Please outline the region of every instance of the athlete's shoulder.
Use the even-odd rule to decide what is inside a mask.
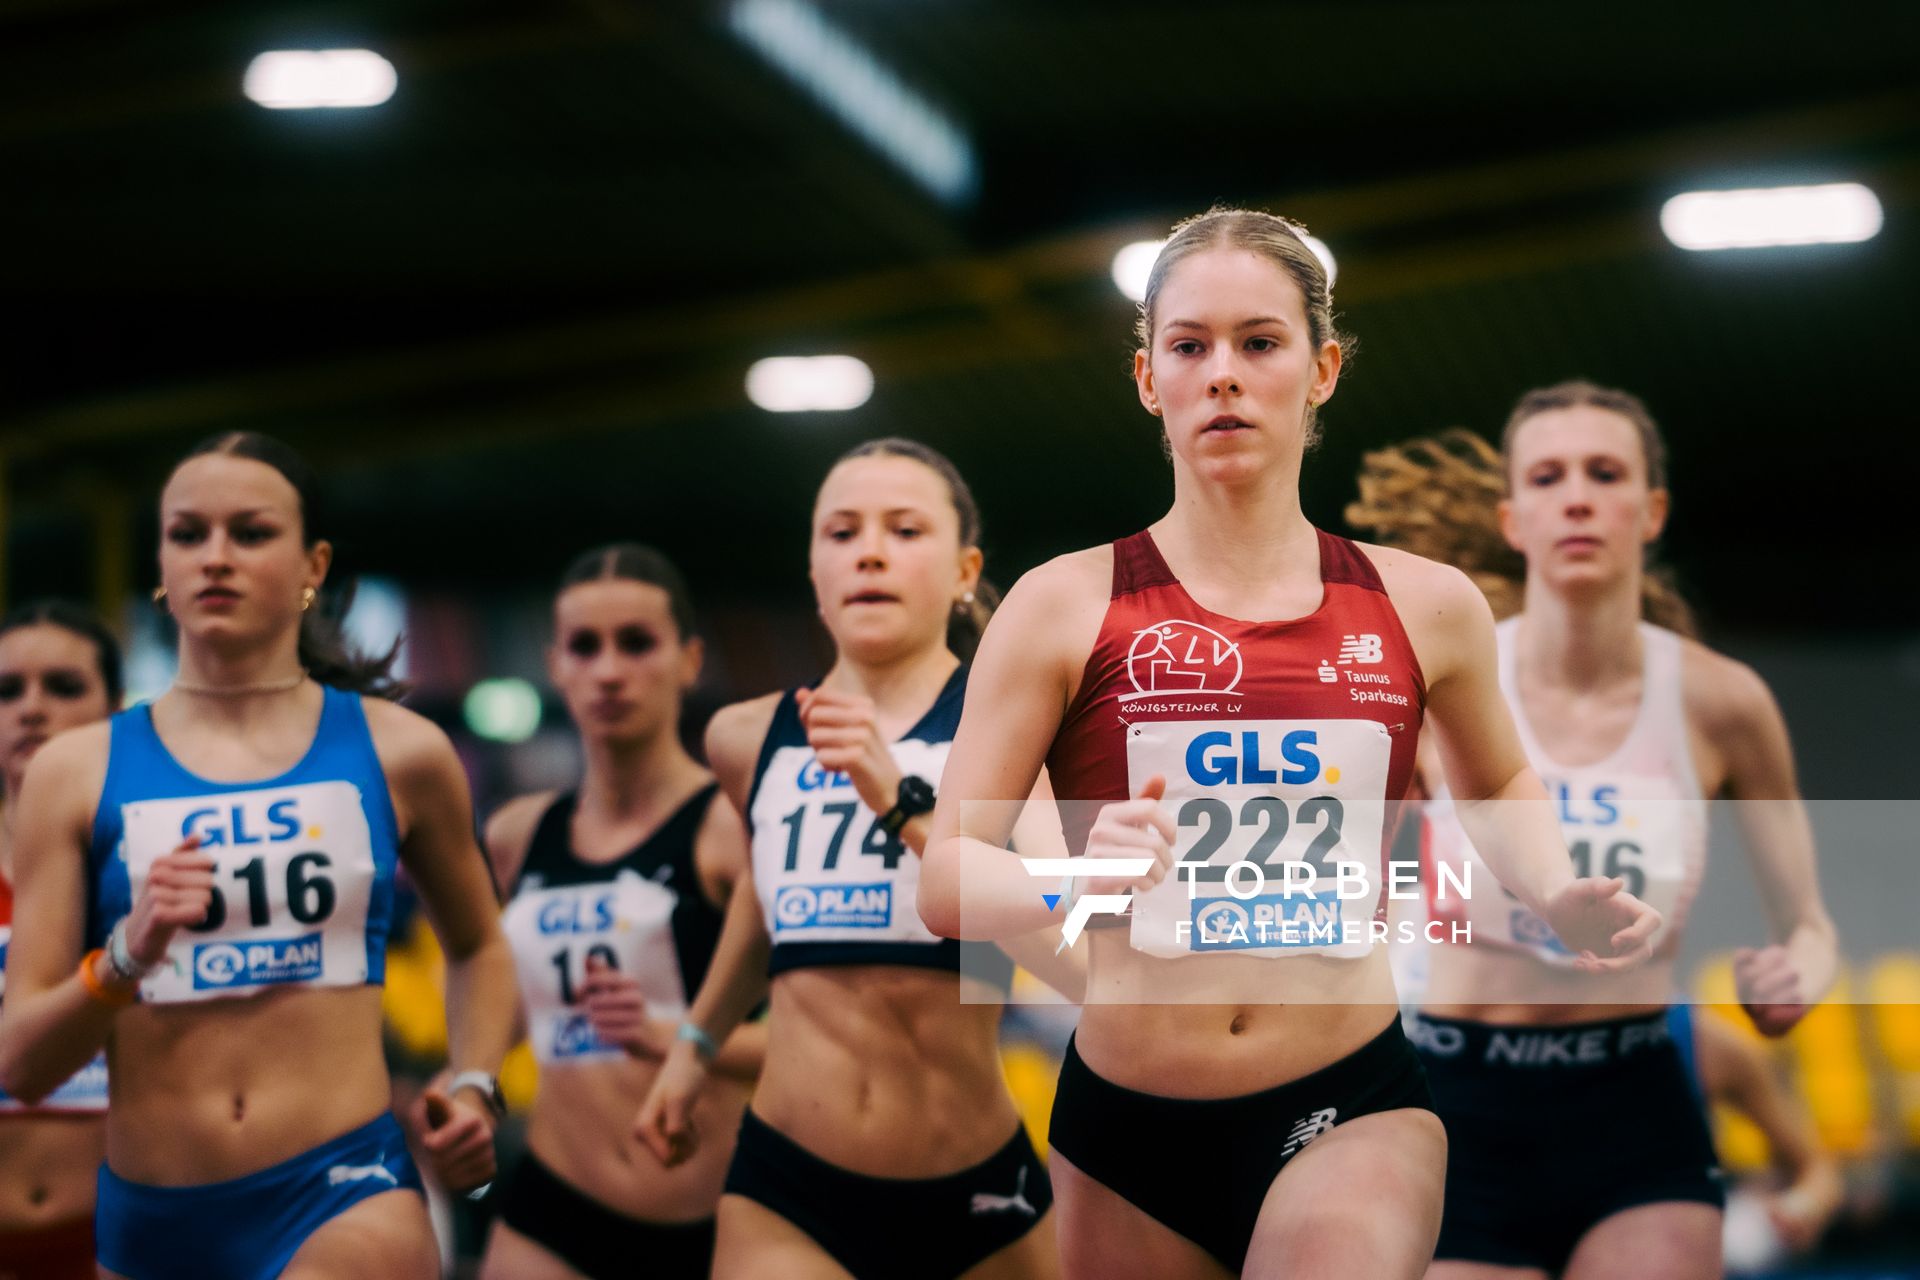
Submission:
[[[500,806],[487,820],[483,832],[485,849],[504,892],[525,862],[538,824],[559,793],[554,789],[513,797]]]
[[[112,730],[111,720],[100,720],[56,733],[36,751],[29,764],[28,777],[44,761],[55,762],[51,767],[63,772],[92,766],[104,771],[111,742]]]
[[[782,692],[775,692],[727,705],[717,710],[708,722],[704,737],[708,765],[725,786],[732,775],[751,769],[758,756],[779,705],[786,695]]]
[[[1493,613],[1486,597],[1466,574],[1451,566],[1403,550],[1370,544],[1353,544],[1372,563],[1411,646],[1427,689],[1433,690],[1455,672],[1490,670],[1495,641]]]
[[[1781,717],[1776,700],[1763,678],[1749,665],[1717,651],[1696,640],[1680,636],[1682,698],[1688,716],[1712,740],[1723,741],[1778,724]]]
[[[990,621],[974,668],[1000,669],[1011,659],[1029,674],[1057,666],[1062,675],[1082,665],[1097,639],[1112,596],[1114,553],[1110,544],[1060,555],[1026,572],[1014,583]]]
[[[44,791],[56,788],[59,795],[95,798],[105,781],[111,742],[111,722],[104,720],[58,732],[34,753],[24,773],[23,790],[30,785]]]
[[[1015,586],[1030,582],[1034,587],[1055,590],[1105,591],[1110,589],[1115,554],[1113,544],[1105,543],[1055,556],[1026,573]]]
[[[1039,628],[1051,635],[1060,621],[1076,612],[1096,608],[1103,611],[1111,596],[1114,556],[1112,545],[1101,545],[1056,556],[1021,575],[996,610],[993,620],[1000,621],[1003,615],[1013,623]]]
[[[1471,619],[1491,623],[1491,610],[1484,594],[1464,572],[1452,566],[1397,548],[1357,542],[1353,544],[1373,565],[1397,611],[1408,624],[1418,617],[1438,621]]]
[[[361,694],[361,704],[375,752],[390,782],[398,785],[444,774],[449,768],[464,775],[450,739],[442,729],[424,716],[387,699]]]

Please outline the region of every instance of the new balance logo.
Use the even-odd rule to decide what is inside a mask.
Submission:
[[[327,1182],[329,1186],[338,1186],[346,1183],[368,1180],[382,1180],[396,1188],[400,1186],[398,1179],[382,1162],[359,1166],[335,1165],[327,1170]]]
[[[1380,636],[1370,633],[1343,636],[1337,659],[1338,665],[1365,664],[1379,664],[1383,659],[1383,648]]]
[[[987,1193],[974,1193],[971,1203],[971,1213],[976,1215],[1012,1211],[1017,1211],[1031,1218],[1037,1216],[1037,1211],[1024,1195],[1024,1188],[1029,1170],[1023,1166],[1018,1173],[1013,1196],[1003,1196]]]
[[[1331,1130],[1336,1124],[1337,1108],[1327,1108],[1312,1113],[1296,1123],[1280,1153],[1282,1159],[1291,1156],[1320,1135]]]

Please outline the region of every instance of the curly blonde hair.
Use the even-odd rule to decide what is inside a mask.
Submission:
[[[1499,524],[1498,505],[1509,493],[1508,456],[1472,431],[1456,427],[1365,454],[1357,481],[1360,497],[1344,511],[1350,526],[1368,531],[1377,542],[1460,568],[1483,591],[1498,619],[1513,616],[1524,606],[1526,559],[1508,544]],[[1657,426],[1640,401],[1627,393],[1580,380],[1528,391],[1520,398],[1503,431],[1503,444],[1509,447],[1520,425],[1542,411],[1587,404],[1621,414],[1635,426],[1645,451],[1650,487],[1665,486],[1665,451]],[[1698,635],[1695,617],[1667,570],[1649,563],[1642,576],[1642,616],[1646,621],[1690,637]]]

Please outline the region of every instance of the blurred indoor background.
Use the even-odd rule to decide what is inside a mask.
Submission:
[[[126,628],[136,693],[157,693],[170,677],[168,640],[151,609],[157,488],[172,460],[202,435],[242,427],[284,436],[322,469],[341,568],[363,576],[356,626],[373,642],[404,633],[413,704],[457,735],[482,806],[572,776],[574,741],[541,676],[551,584],[575,552],[617,538],[655,543],[687,570],[708,630],[711,660],[688,729],[724,701],[813,678],[828,655],[804,577],[812,489],[838,452],[876,434],[913,435],[954,458],[983,508],[989,575],[1004,584],[1049,555],[1130,532],[1162,512],[1171,491],[1154,424],[1135,403],[1124,249],[1216,201],[1252,204],[1304,220],[1337,263],[1336,310],[1359,340],[1303,479],[1308,515],[1338,531],[1363,451],[1452,425],[1495,435],[1518,391],[1576,375],[1636,391],[1667,429],[1675,507],[1664,549],[1712,644],[1758,667],[1786,709],[1808,795],[1827,801],[1914,800],[1920,664],[1913,524],[1920,474],[1913,353],[1920,334],[1920,7],[1910,4],[1162,3],[1074,0],[282,0],[156,5],[135,0],[0,1],[0,286],[12,334],[0,356],[0,592],[9,603],[50,593],[92,602]],[[1850,997],[1778,1049],[1779,1063],[1848,1164],[1850,1208],[1802,1275],[1906,1275],[1920,1229],[1920,929],[1854,958]],[[1684,192],[1856,184],[1791,205],[1785,246],[1695,249]],[[1009,1068],[1042,1123],[1057,1025],[1026,1011]],[[401,1007],[396,1038],[420,1061],[434,1053],[432,1018]],[[1745,1136],[1722,1130],[1732,1165],[1764,1163]],[[821,356],[857,360],[759,367],[765,358]],[[1698,995],[1725,998],[1708,964]]]

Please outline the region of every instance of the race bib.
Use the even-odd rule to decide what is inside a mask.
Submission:
[[[1130,791],[1157,774],[1168,782],[1163,806],[1177,821],[1176,859],[1202,865],[1188,870],[1177,865],[1159,885],[1133,901],[1130,940],[1135,949],[1161,958],[1216,953],[1281,958],[1297,955],[1361,957],[1373,947],[1372,922],[1381,891],[1382,842],[1391,745],[1386,726],[1361,719],[1137,722],[1126,729]]]
[[[624,1056],[623,1047],[597,1039],[585,1011],[583,993],[590,959],[634,977],[640,984],[648,1017],[677,1020],[685,1015],[684,986],[670,920],[678,901],[676,891],[625,870],[611,881],[550,887],[524,886],[507,908],[502,921],[515,955],[529,1041],[542,1064]]]
[[[755,797],[752,814],[755,881],[772,942],[940,942],[920,921],[916,898],[921,859],[879,826],[879,816],[862,802],[847,776],[822,770],[807,746],[788,746],[774,752]],[[894,744],[891,752],[902,773],[937,781],[943,769],[949,744],[911,740]]]
[[[1668,779],[1624,776],[1606,784],[1547,781],[1576,876],[1617,876],[1625,880],[1625,890],[1660,911],[1663,925],[1651,942],[1656,951],[1677,923],[1689,880],[1685,854],[1694,809]],[[1575,957],[1544,920],[1501,886],[1462,832],[1461,841],[1467,859],[1476,864],[1471,871],[1472,896],[1436,899],[1436,908],[1464,909],[1474,939],[1526,951],[1545,964],[1571,968]]]
[[[161,966],[141,982],[141,997],[147,1003],[178,1003],[252,994],[279,986],[355,986],[368,980],[368,960],[365,928],[376,871],[370,832],[358,787],[343,780],[132,803],[123,806],[124,852],[133,900],[138,901],[153,863],[193,834],[200,838],[200,851],[215,858],[214,893],[204,922],[176,932]]]

